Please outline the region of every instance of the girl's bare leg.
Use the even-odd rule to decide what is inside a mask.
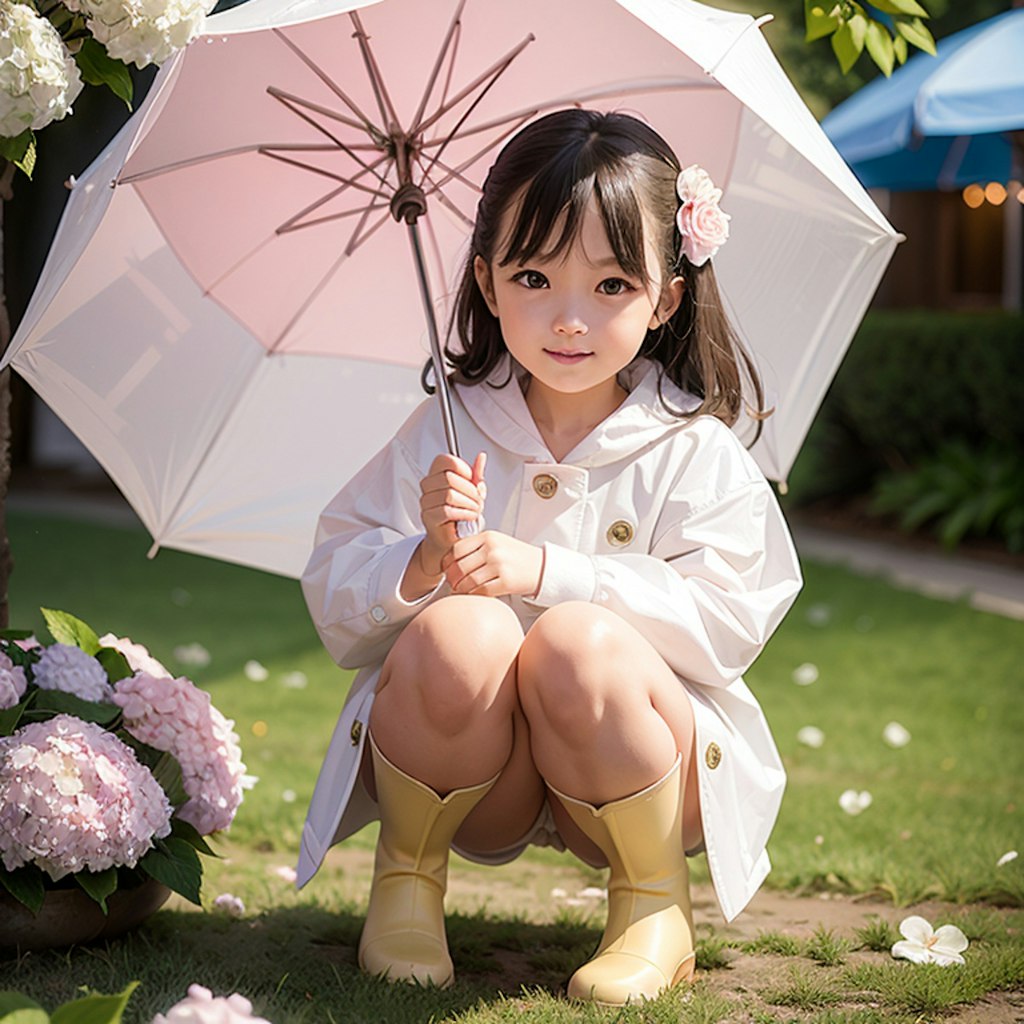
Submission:
[[[494,598],[452,595],[427,607],[405,628],[386,659],[371,716],[371,731],[380,750],[398,767],[442,796],[454,789],[474,785],[502,772],[497,783],[461,826],[455,842],[460,846],[482,852],[504,847],[524,836],[535,820],[544,799],[544,785],[532,763],[528,728],[519,707],[516,689],[516,658],[524,636],[517,618],[508,606]]]
[[[530,726],[532,758],[541,775],[558,791],[598,806],[638,792],[665,776],[679,754],[684,785],[683,840],[687,849],[698,845],[701,835],[699,796],[693,756],[695,738],[692,705],[676,677],[650,643],[622,618],[599,606],[582,602],[567,602],[547,610],[531,627],[520,649],[518,664],[518,697]],[[573,851],[593,863],[603,860],[600,851],[576,827],[557,800],[552,807],[561,834]]]

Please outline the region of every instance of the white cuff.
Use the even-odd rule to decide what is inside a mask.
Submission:
[[[418,546],[425,536],[421,534],[402,539],[391,546],[383,559],[370,588],[372,600],[368,613],[373,622],[377,625],[388,623],[401,623],[411,617],[420,606],[434,597],[446,582],[443,575],[433,590],[411,602],[405,600],[400,594],[400,586],[406,570]]]
[[[544,566],[540,585],[536,596],[523,599],[526,603],[546,607],[573,600],[593,602],[597,589],[597,569],[591,556],[546,541],[543,546],[544,552]]]

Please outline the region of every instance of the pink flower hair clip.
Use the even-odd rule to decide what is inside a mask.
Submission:
[[[681,251],[693,266],[701,266],[715,255],[728,238],[730,217],[718,206],[723,192],[716,187],[705,170],[694,164],[681,171],[677,178],[676,189],[681,202],[676,218],[676,223],[681,235]]]

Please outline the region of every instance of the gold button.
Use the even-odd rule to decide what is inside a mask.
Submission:
[[[357,720],[353,724],[350,731],[351,744],[354,748],[358,746],[361,738],[362,728],[362,723]]]
[[[540,474],[533,478],[533,487],[538,496],[545,499],[548,499],[554,496],[558,487],[558,482],[556,478],[549,474]]]
[[[720,748],[716,743],[712,742],[707,746],[705,754],[705,761],[708,768],[714,770],[721,763],[722,757],[722,752]]]
[[[633,526],[628,521],[622,520],[618,520],[611,525],[608,530],[606,535],[609,543],[615,546],[624,546],[629,544],[633,540],[634,532]]]

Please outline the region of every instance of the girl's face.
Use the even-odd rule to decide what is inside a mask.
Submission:
[[[616,374],[634,359],[648,331],[670,316],[681,300],[683,284],[679,277],[663,284],[660,273],[650,282],[627,275],[619,265],[605,230],[596,201],[592,199],[585,213],[580,232],[567,251],[553,258],[535,257],[525,264],[491,265],[478,256],[474,265],[477,282],[492,314],[498,318],[505,343],[512,356],[531,374],[532,382],[563,394],[599,393],[616,387]],[[510,236],[517,210],[513,207],[503,215],[497,251],[502,252]],[[659,256],[649,239],[645,237],[645,261],[649,269],[660,267]]]

